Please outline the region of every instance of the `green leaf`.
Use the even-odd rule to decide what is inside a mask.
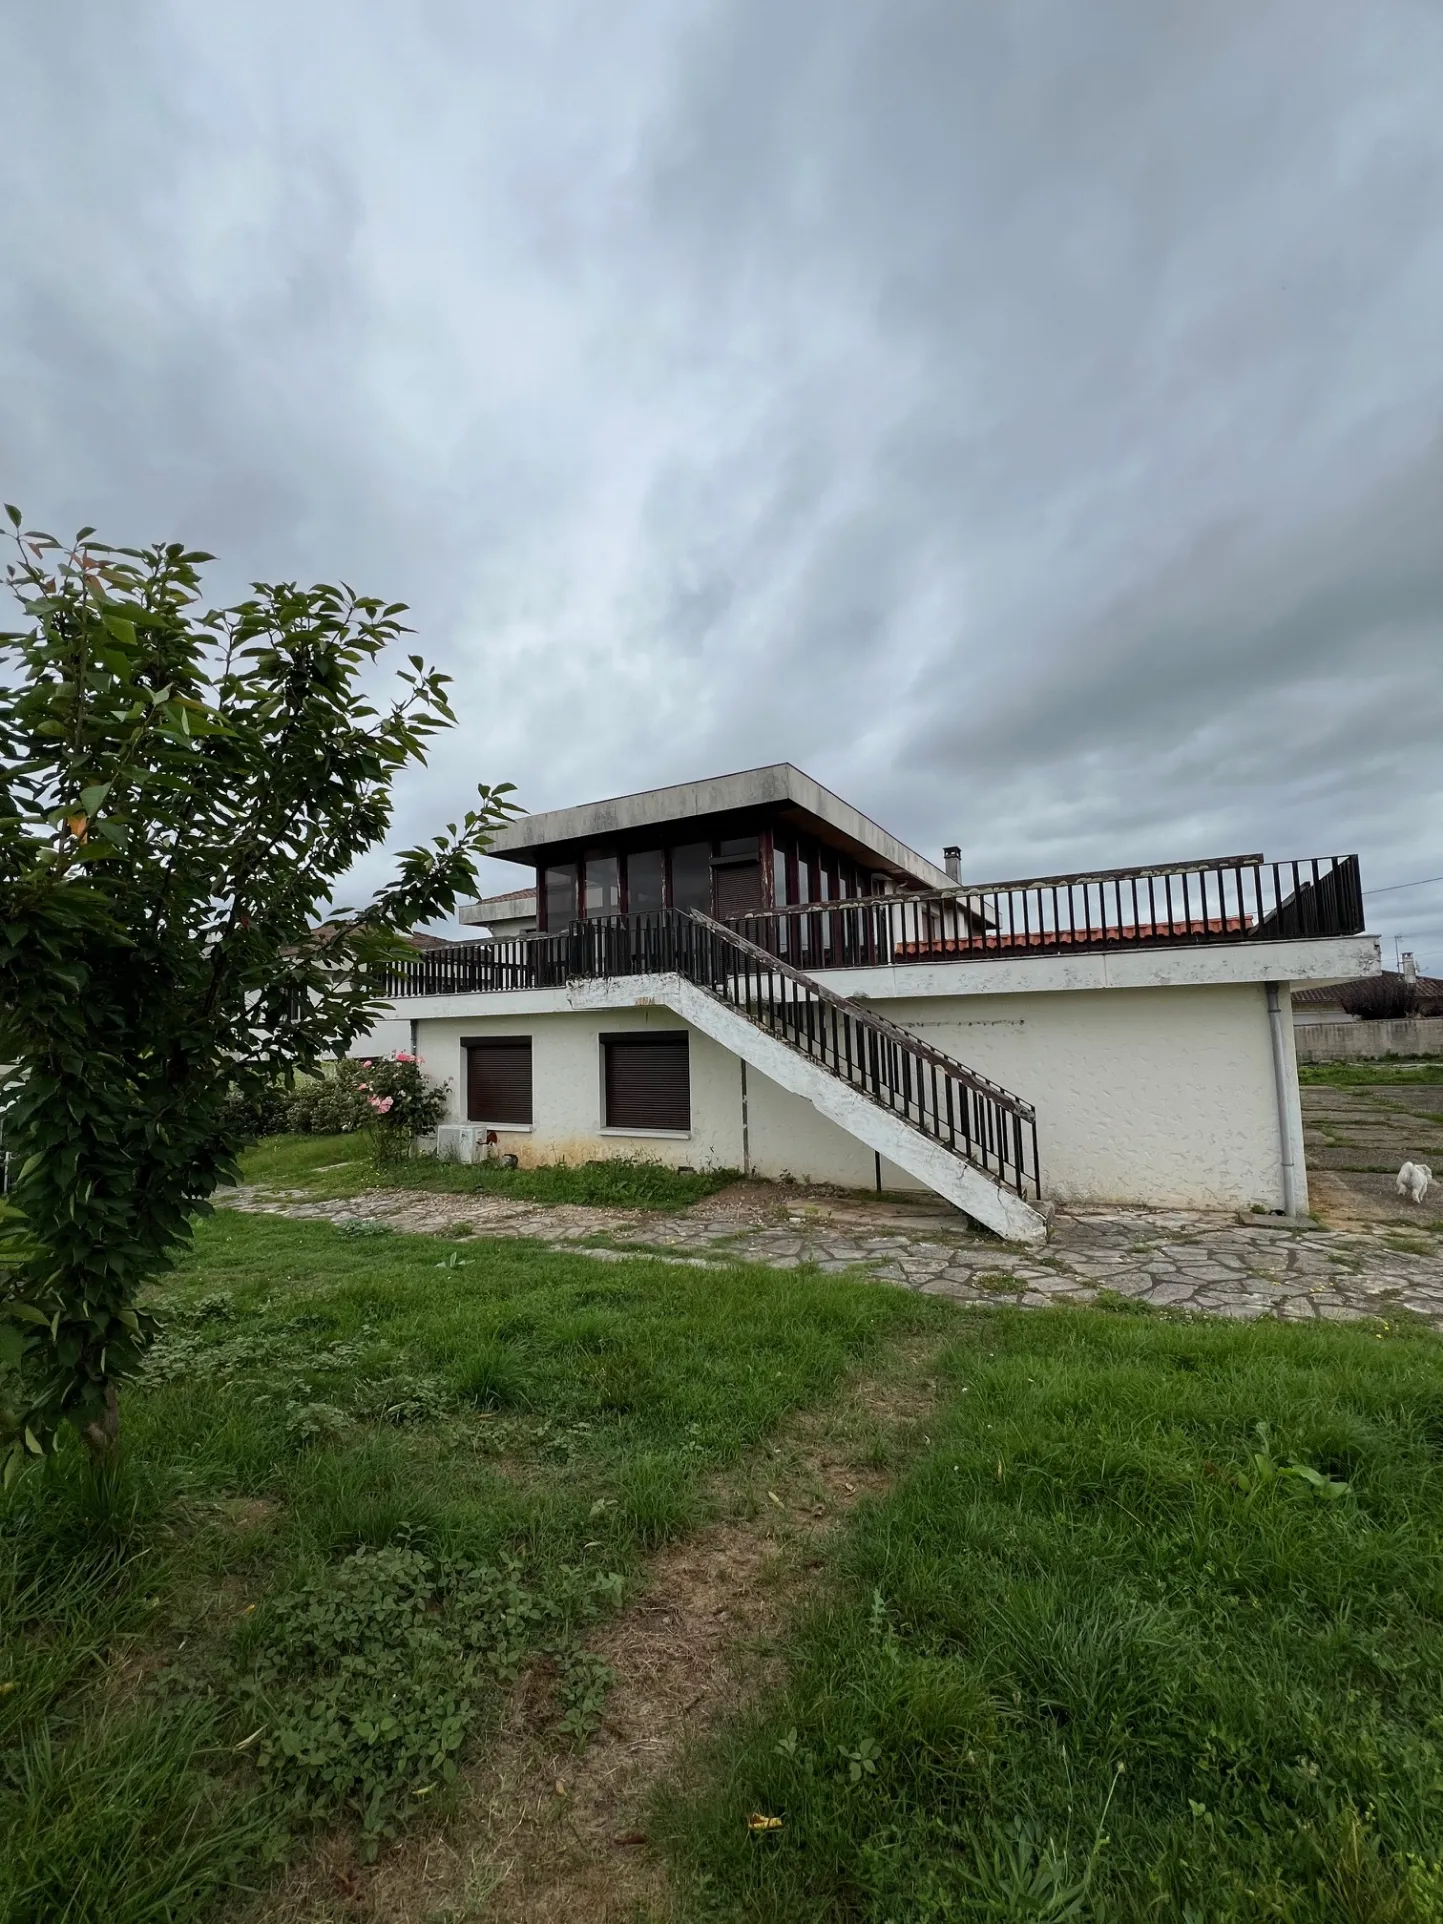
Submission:
[[[49,1328],[51,1323],[51,1317],[32,1304],[21,1301],[8,1301],[3,1306],[3,1315],[10,1321],[27,1323]]]

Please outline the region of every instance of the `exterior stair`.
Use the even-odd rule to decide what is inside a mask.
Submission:
[[[1035,1115],[1032,1106],[866,1007],[832,991],[792,965],[697,911],[665,911],[658,915],[573,924],[577,950],[567,958],[566,977],[579,1005],[609,1001],[604,985],[646,974],[648,995],[783,1088],[806,1098],[820,1113],[975,1220],[1009,1241],[1035,1245],[1047,1240],[1047,1215],[1040,1204]],[[635,982],[628,984],[627,999],[635,1002]]]

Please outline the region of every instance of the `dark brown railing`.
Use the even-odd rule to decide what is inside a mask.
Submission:
[[[1357,934],[1365,927],[1357,856],[1271,863],[1251,854],[1191,865],[1123,870],[972,885],[924,894],[887,896],[753,913],[734,919],[731,926],[766,950],[810,969],[1062,954],[1141,948],[1213,945]]]
[[[1181,866],[1141,868],[966,886],[925,894],[888,896],[746,914],[726,925],[765,952],[809,969],[1284,940],[1361,933],[1365,925],[1357,856],[1266,864],[1256,855]],[[644,954],[664,918],[653,915],[574,924],[554,935],[461,944],[424,952],[384,974],[387,997],[500,991],[560,985],[574,974],[587,975],[613,935],[597,934],[627,924],[635,953]]]
[[[682,973],[917,1130],[1029,1199],[1041,1193],[1035,1113],[1031,1105],[874,1012],[824,987],[766,949],[705,916],[687,915],[698,936],[683,933],[681,945],[686,957]]]
[[[506,942],[483,942],[423,953],[385,973],[377,991],[388,998],[555,986],[571,980],[677,973],[721,1000],[914,1128],[1027,1198],[1040,1194],[1035,1113],[1029,1104],[877,1014],[813,981],[791,964],[728,927],[692,911],[664,910],[657,913],[574,922],[565,933]]]

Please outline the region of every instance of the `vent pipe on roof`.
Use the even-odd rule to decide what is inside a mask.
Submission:
[[[960,882],[961,876],[961,851],[960,846],[945,846],[943,852],[944,864],[947,875],[952,882]]]
[[[1415,954],[1408,952],[1402,952],[1400,959],[1401,973],[1404,981],[1408,983],[1416,983],[1418,976],[1418,971]]]

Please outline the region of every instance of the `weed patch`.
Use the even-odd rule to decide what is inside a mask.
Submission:
[[[546,1204],[572,1204],[674,1211],[695,1203],[740,1180],[740,1171],[725,1169],[683,1172],[658,1162],[641,1158],[620,1157],[577,1165],[562,1162],[530,1168],[507,1169],[483,1163],[470,1169],[475,1193],[504,1196]]]

